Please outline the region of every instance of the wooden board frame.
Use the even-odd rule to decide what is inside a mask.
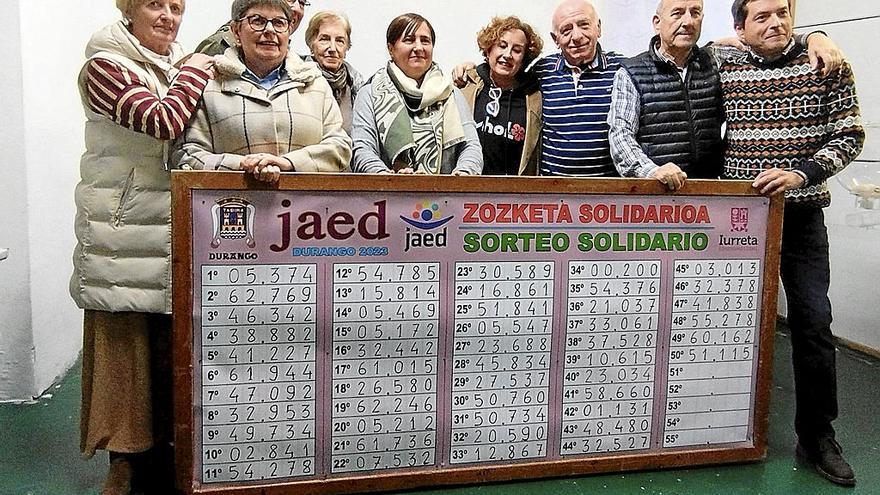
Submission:
[[[194,449],[193,417],[192,314],[193,301],[192,272],[192,216],[191,203],[193,190],[298,190],[303,191],[429,193],[482,192],[517,193],[688,196],[757,196],[749,182],[689,180],[679,192],[671,193],[655,180],[623,179],[502,178],[483,177],[299,174],[283,175],[278,185],[265,184],[241,173],[199,172],[173,172],[172,177],[173,268],[175,450],[178,488],[190,494],[257,495],[281,495],[287,493],[341,494],[400,490],[434,486],[455,485],[705,465],[758,461],[766,457],[774,334],[776,318],[783,203],[781,195],[770,198],[764,269],[754,420],[754,446],[745,448],[687,449],[636,454],[597,454],[584,458],[518,463],[502,466],[474,466],[364,475],[360,474],[277,484],[252,484],[245,487],[202,486],[193,479]]]

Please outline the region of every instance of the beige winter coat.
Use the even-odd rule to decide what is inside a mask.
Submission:
[[[156,313],[171,313],[170,284],[171,239],[170,226],[170,176],[166,169],[167,143],[144,134],[134,132],[91,110],[86,99],[86,66],[79,76],[79,87],[87,121],[85,127],[85,150],[80,163],[81,180],[75,191],[76,214],[75,231],[78,242],[73,255],[74,271],[70,283],[70,293],[80,308],[113,312],[128,311]],[[103,57],[124,66],[145,81],[158,96],[164,97],[177,71],[166,62],[143,50],[120,21],[96,33],[87,45],[86,58]],[[176,43],[172,48],[172,60],[177,60],[184,54]]]
[[[292,51],[285,62],[286,76],[268,91],[241,76],[247,68],[240,59],[236,48],[230,48],[222,55],[214,58],[219,77],[208,84],[198,111],[185,132],[181,143],[174,157],[179,167],[200,170],[239,170],[242,156],[258,153],[268,153],[289,159],[297,172],[339,172],[347,169],[351,155],[351,141],[342,127],[342,116],[329,86],[315,63],[303,61]]]

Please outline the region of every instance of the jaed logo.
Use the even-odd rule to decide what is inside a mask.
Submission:
[[[414,248],[425,248],[446,247],[448,231],[445,225],[453,219],[453,215],[444,218],[442,210],[439,204],[427,200],[416,204],[414,210],[410,216],[401,215],[400,218],[407,224],[417,230],[406,227],[405,253]],[[433,232],[442,227],[444,228],[439,232]]]
[[[416,205],[411,217],[401,216],[400,218],[413,227],[424,230],[432,230],[440,227],[452,220],[455,216],[450,216],[446,218],[442,218],[442,211],[440,207],[437,203],[433,203],[429,201],[424,201]]]
[[[222,240],[237,240],[244,239],[248,247],[255,248],[254,233],[254,227],[255,207],[246,200],[241,198],[232,197],[218,200],[212,207],[213,233],[211,247],[215,249],[221,245]]]

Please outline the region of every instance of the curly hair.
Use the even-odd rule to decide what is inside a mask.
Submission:
[[[491,48],[500,40],[505,32],[516,29],[520,30],[525,34],[526,40],[526,47],[523,64],[523,68],[527,67],[530,63],[538,57],[542,51],[543,47],[543,40],[530,25],[522,21],[517,16],[509,16],[505,17],[494,17],[489,24],[480,30],[477,35],[477,44],[483,55],[487,56]]]

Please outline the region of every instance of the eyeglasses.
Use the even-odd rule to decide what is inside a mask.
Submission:
[[[306,0],[291,0],[293,1],[288,0],[288,4],[292,7],[297,3],[299,3],[303,8],[307,7],[311,5],[311,2],[310,2]]]
[[[265,30],[269,24],[271,24],[275,32],[285,32],[289,30],[290,22],[286,17],[279,17],[268,19],[258,14],[254,14],[245,18],[239,19],[239,21],[246,20],[251,29],[257,32],[261,32]]]
[[[502,89],[497,87],[492,87],[489,91],[489,96],[492,100],[487,103],[486,108],[486,113],[493,117],[497,117],[499,113],[500,109],[500,98],[502,94]]]

